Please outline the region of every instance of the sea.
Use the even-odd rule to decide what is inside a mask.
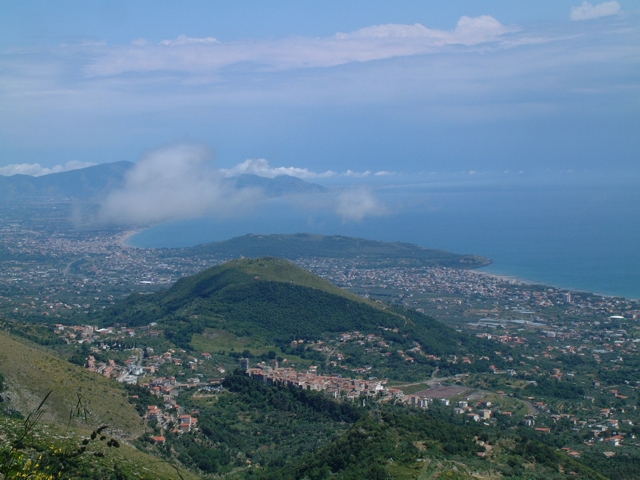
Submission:
[[[328,235],[347,235],[385,241],[401,241],[463,254],[477,254],[490,258],[492,263],[480,271],[530,282],[578,291],[587,291],[604,295],[640,299],[640,189],[631,184],[599,186],[595,184],[553,185],[427,183],[415,184],[389,184],[369,187],[368,193],[378,199],[380,206],[358,221],[347,220],[325,207],[312,208],[309,202],[299,202],[286,197],[267,200],[241,215],[227,218],[205,217],[168,222],[146,229],[128,240],[129,245],[137,247],[183,247],[223,240],[250,233],[262,234],[307,232]]]

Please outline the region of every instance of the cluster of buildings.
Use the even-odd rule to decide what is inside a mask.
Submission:
[[[170,430],[174,433],[189,433],[197,426],[198,419],[190,414],[185,413],[184,409],[175,403],[173,404],[166,404],[165,409],[175,409],[175,413],[164,413],[162,409],[156,405],[149,405],[147,408],[146,418],[157,422],[158,427],[165,430]],[[164,443],[164,438],[161,442]],[[156,443],[160,443],[158,440]],[[191,412],[195,414],[196,412]]]
[[[264,364],[259,364],[253,368],[249,368],[249,359],[241,359],[241,366],[253,378],[271,385],[284,386],[293,386],[307,390],[320,391],[333,398],[343,398],[349,400],[353,400],[363,397],[371,397],[384,393],[387,380],[366,380],[347,378],[340,375],[317,375],[317,367],[311,366],[307,372],[300,372],[292,368],[279,368],[277,360],[271,361],[270,365]]]
[[[640,305],[637,301],[614,297],[608,297],[582,292],[573,292],[523,283],[512,279],[484,274],[476,271],[442,267],[416,267],[408,268],[400,267],[362,268],[357,259],[322,259],[311,258],[298,260],[298,264],[342,287],[358,291],[388,290],[390,297],[401,299],[406,306],[423,310],[445,310],[453,308],[459,309],[470,299],[480,299],[509,305],[516,311],[533,314],[547,311],[551,308],[558,308],[568,315],[592,317],[616,315],[633,320],[640,319]],[[465,309],[475,309],[475,305],[467,305]],[[434,298],[432,294],[442,295]]]
[[[492,418],[493,411],[491,410],[492,402],[488,401],[479,403],[476,407],[481,407],[479,408],[475,408],[471,405],[470,405],[468,400],[460,400],[454,409],[454,413],[460,415],[466,415],[476,422],[482,420],[486,421]],[[500,412],[504,415],[511,416],[513,412]]]
[[[424,392],[407,395],[400,389],[387,388],[388,379],[377,379],[373,378],[368,380],[342,377],[341,375],[317,375],[317,366],[312,366],[305,372],[298,371],[292,368],[279,368],[277,361],[273,360],[269,364],[263,363],[258,364],[253,367],[249,367],[249,359],[243,358],[240,365],[253,379],[272,385],[284,387],[291,386],[306,390],[322,392],[329,397],[342,400],[352,401],[361,400],[365,402],[367,398],[374,398],[384,401],[394,401],[425,409],[433,402],[433,398]]]

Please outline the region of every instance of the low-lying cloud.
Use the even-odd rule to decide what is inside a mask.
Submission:
[[[53,167],[44,167],[38,163],[32,164],[11,164],[0,168],[0,175],[4,176],[23,175],[27,175],[36,177],[55,173],[59,173],[88,167],[96,165],[96,163],[75,161],[70,161],[63,165],[57,165]]]
[[[365,217],[376,216],[382,216],[388,214],[388,209],[383,203],[378,200],[370,189],[364,188],[359,188],[344,191],[337,196],[336,200],[335,209],[336,213],[342,217],[346,221],[362,221]]]
[[[583,1],[582,5],[578,7],[572,7],[570,16],[572,21],[580,21],[593,19],[617,14],[621,12],[621,5],[616,1],[607,1],[594,5],[587,1]]]
[[[304,179],[325,178],[332,176],[369,176],[371,172],[354,172],[349,170],[343,173],[329,172],[317,173],[305,168],[293,167],[271,167],[265,159],[249,160],[229,169],[213,169],[211,151],[203,145],[183,144],[162,148],[150,153],[142,159],[126,174],[124,187],[110,193],[102,203],[99,212],[99,220],[103,222],[140,225],[210,215],[222,217],[241,216],[254,210],[262,202],[269,201],[260,188],[236,188],[235,183],[225,180],[243,174],[253,174],[270,178],[282,175],[288,175]],[[325,210],[333,211],[345,221],[360,221],[366,217],[387,214],[387,208],[378,200],[370,189],[359,189],[333,190],[326,193],[306,194],[313,198],[301,199],[299,195],[290,197],[296,206],[311,211]]]
[[[220,171],[226,176],[230,177],[242,174],[253,174],[269,178],[274,178],[280,175],[287,175],[303,179],[329,178],[337,175],[337,173],[330,170],[322,173],[314,172],[306,168],[292,167],[271,167],[266,159],[249,159],[229,169],[221,169]]]
[[[307,168],[293,167],[271,167],[269,163],[266,159],[258,158],[260,159],[249,159],[229,169],[219,169],[224,176],[229,177],[237,176],[243,174],[252,174],[269,178],[274,178],[280,175],[287,175],[305,180],[318,179],[323,179],[335,177],[366,177],[373,174],[370,170],[360,172],[349,169],[343,172],[337,172],[330,170],[322,172],[315,172]],[[392,172],[380,171],[373,175],[381,176],[394,174]]]
[[[111,193],[103,202],[99,214],[102,221],[131,224],[146,224],[193,217],[209,214],[227,216],[240,213],[254,207],[256,202],[261,196],[259,191],[251,189],[237,190],[222,181],[224,177],[210,166],[212,155],[209,149],[200,145],[179,145],[159,149],[149,154],[136,164],[126,175],[124,187]]]

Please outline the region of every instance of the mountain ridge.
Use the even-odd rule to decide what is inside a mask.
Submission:
[[[62,199],[72,198],[87,199],[104,195],[110,191],[123,185],[126,172],[132,168],[134,164],[127,161],[118,161],[120,162],[106,163],[69,171],[49,174],[36,177],[21,174],[10,176],[0,176],[0,188],[3,192],[3,201],[8,201],[29,198],[47,198],[52,197]]]
[[[52,173],[40,176],[34,176],[19,174],[8,176],[0,176],[0,189],[3,193],[1,201],[13,201],[21,199],[75,199],[88,200],[103,197],[112,191],[124,186],[127,172],[136,165],[128,161],[118,161],[62,172]],[[328,190],[321,185],[310,183],[296,177],[281,175],[272,178],[259,176],[254,174],[241,174],[236,176],[224,178],[222,183],[237,189],[256,188],[263,190],[266,197],[274,197],[297,194],[323,193]]]

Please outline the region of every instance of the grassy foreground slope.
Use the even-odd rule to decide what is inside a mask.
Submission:
[[[489,259],[476,255],[460,255],[441,250],[427,249],[414,244],[399,242],[384,242],[352,237],[338,236],[326,236],[303,233],[296,234],[247,235],[220,242],[216,242],[185,249],[187,253],[202,254],[212,254],[225,257],[257,257],[270,256],[294,260],[302,257],[343,258],[353,259],[359,262],[381,267],[388,266],[424,267],[439,266],[458,268],[476,268],[492,263]]]
[[[90,439],[91,431],[44,423],[39,423],[21,445],[18,456],[14,458],[12,471],[3,477],[1,472],[0,478],[29,478],[45,480],[52,479],[73,479],[166,480],[181,478],[185,480],[201,478],[181,466],[176,466],[158,457],[140,451],[121,440],[117,448],[109,447],[106,441],[90,440],[84,452],[77,456],[73,455],[86,439]],[[23,422],[15,419],[0,416],[0,439],[7,444],[23,433]],[[0,473],[3,465],[3,456],[8,450],[0,443]],[[101,432],[111,439],[110,430]],[[17,471],[21,476],[16,476]]]
[[[4,376],[5,391],[2,395],[9,400],[11,408],[18,410],[25,416],[36,408],[49,391],[53,391],[44,406],[46,414],[42,417],[43,422],[67,425],[73,411],[72,425],[83,428],[94,428],[105,423],[125,435],[137,435],[143,432],[143,422],[129,402],[125,392],[120,385],[95,373],[90,372],[59,357],[43,348],[18,339],[0,331],[0,373]],[[81,398],[81,411],[78,413],[78,403]]]

